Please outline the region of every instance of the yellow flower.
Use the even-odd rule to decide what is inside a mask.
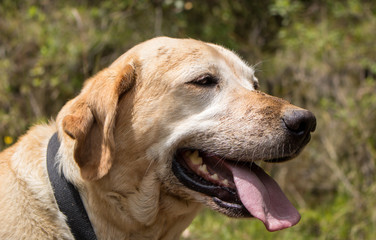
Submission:
[[[13,143],[13,138],[10,136],[5,136],[4,139],[4,143],[7,145],[9,145]]]

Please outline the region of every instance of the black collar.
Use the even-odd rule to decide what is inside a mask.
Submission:
[[[60,143],[56,132],[49,141],[47,151],[47,168],[50,182],[54,191],[55,198],[57,203],[60,210],[67,218],[67,223],[75,239],[84,240],[96,240],[96,236],[93,229],[81,199],[78,191],[71,183],[67,181],[62,172],[60,175],[57,169],[58,165],[56,161],[56,155],[60,145]]]

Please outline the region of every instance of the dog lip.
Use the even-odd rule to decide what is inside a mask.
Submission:
[[[193,152],[198,150],[186,149],[181,149],[176,152],[172,162],[172,169],[174,174],[183,185],[192,190],[206,195],[212,198],[213,203],[217,205],[226,215],[233,217],[253,217],[253,215],[249,212],[241,201],[236,188],[231,171],[228,169],[228,165],[244,165],[245,168],[251,169],[251,165],[255,165],[255,162],[244,162],[234,161],[226,159],[226,160],[215,155],[203,151],[199,151],[203,159],[203,163],[208,163],[208,170],[213,173],[213,171],[225,178],[229,180],[229,186],[220,185],[216,182],[210,181],[201,176],[190,167],[187,161],[190,161],[183,156],[185,152]],[[222,167],[219,174],[218,168],[212,169],[214,165],[221,165]],[[214,161],[218,161],[223,162],[220,164],[214,164]]]
[[[245,207],[240,200],[238,195],[235,189],[228,188],[221,186],[214,185],[190,171],[184,161],[178,161],[176,154],[172,162],[172,168],[173,172],[180,182],[185,186],[190,189],[204,194],[212,198],[213,202],[220,208],[225,210],[227,215],[234,217],[253,217]]]
[[[188,165],[181,155],[184,150],[179,150],[175,156],[172,162],[172,169],[174,174],[182,184],[188,188],[193,190],[204,194],[211,197],[215,197],[219,199],[225,203],[237,204],[242,205],[242,204],[237,194],[235,187],[233,188],[219,185],[205,179],[192,170]]]
[[[231,212],[231,216],[236,217],[243,217],[247,218],[249,217],[253,217],[253,215],[247,210],[243,204],[233,203],[226,202],[216,197],[213,197],[213,202],[218,206]]]
[[[294,158],[299,154],[310,141],[311,139],[311,134],[309,133],[307,133],[304,137],[299,146],[292,152],[289,155],[280,157],[278,158],[267,159],[263,159],[264,162],[273,163],[278,163],[285,162]]]

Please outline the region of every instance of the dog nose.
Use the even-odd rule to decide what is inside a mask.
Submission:
[[[308,132],[312,132],[315,131],[316,127],[316,119],[313,113],[307,110],[301,109],[288,109],[283,113],[283,117],[282,118],[285,125],[290,131],[298,135],[302,135]]]

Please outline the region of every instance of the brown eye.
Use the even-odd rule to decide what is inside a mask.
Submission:
[[[193,80],[193,81],[188,82],[189,84],[193,84],[200,87],[213,87],[217,85],[218,83],[218,79],[215,77],[211,75],[203,75],[198,78]]]

